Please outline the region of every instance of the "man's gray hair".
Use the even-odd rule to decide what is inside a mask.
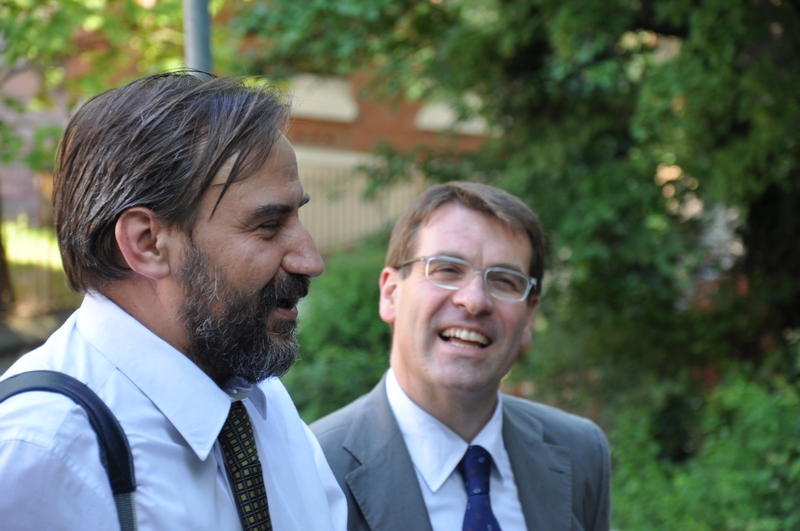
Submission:
[[[248,178],[263,165],[289,117],[290,106],[285,96],[273,87],[244,78],[216,77],[189,71],[180,71],[154,75],[102,93],[85,103],[69,122],[57,152],[53,201],[58,240],[70,289],[82,293],[90,289],[101,291],[104,284],[127,276],[131,272],[118,262],[114,225],[124,211],[135,206],[147,207],[169,225],[188,232],[194,224],[200,200],[226,162],[231,161],[229,174],[217,197],[218,204],[232,182]]]

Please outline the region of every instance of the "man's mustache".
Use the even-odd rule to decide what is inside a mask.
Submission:
[[[307,296],[310,284],[310,279],[304,275],[292,274],[279,274],[281,277],[277,276],[265,287],[262,300],[270,307],[293,308],[303,298]]]

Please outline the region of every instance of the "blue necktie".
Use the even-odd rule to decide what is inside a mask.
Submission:
[[[490,454],[483,448],[479,446],[470,446],[458,467],[459,471],[464,479],[468,498],[466,511],[463,524],[463,531],[500,531],[500,527],[491,509],[489,484],[492,460]]]

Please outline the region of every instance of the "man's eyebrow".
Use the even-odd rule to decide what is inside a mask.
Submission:
[[[287,203],[270,203],[268,204],[259,206],[252,211],[249,216],[251,218],[260,218],[278,215],[283,215],[292,212],[294,207]],[[307,193],[302,196],[298,208],[304,205],[310,201],[310,197]]]
[[[249,217],[254,218],[259,218],[285,214],[289,213],[293,210],[292,206],[286,203],[269,203],[271,204],[262,205],[256,208],[250,213]]]
[[[488,268],[492,267],[497,268],[501,268],[515,271],[527,274],[525,270],[520,268],[512,263],[503,262],[485,266]],[[461,253],[453,252],[443,252],[430,256],[441,256],[445,257],[456,258],[470,263]]]

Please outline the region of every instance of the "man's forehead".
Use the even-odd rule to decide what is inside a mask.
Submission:
[[[209,186],[220,186],[226,184],[229,176],[238,157],[238,153],[232,156],[224,162],[220,169],[213,178]]]
[[[285,136],[281,135],[269,148],[269,154],[259,168],[252,168],[252,162],[248,165],[247,161],[242,161],[241,168],[245,169],[244,176],[237,176],[231,183],[243,181],[258,174],[271,173],[279,174],[287,182],[297,181],[300,179],[297,167],[297,160],[294,149]],[[212,180],[210,186],[224,186],[229,180],[231,172],[238,161],[241,154],[237,152],[230,156],[222,165]]]
[[[299,179],[297,163],[293,148],[282,134],[273,145],[269,155],[259,168],[245,167],[238,171],[243,174],[230,180],[230,173],[236,167],[238,154],[229,158],[217,173],[204,194],[203,203],[210,206],[209,218],[213,217],[218,208],[241,210],[254,210],[261,212],[270,204],[282,205],[282,208],[292,210],[300,207],[307,201],[302,184]]]
[[[502,234],[490,241],[484,241],[483,246],[491,246],[496,249],[503,248],[512,251],[525,250],[523,258],[527,263],[530,259],[531,247],[527,232],[521,227],[495,215],[457,203],[452,202],[443,204],[431,211],[427,218],[420,226],[412,242],[412,254],[447,254],[461,258],[468,258],[463,253],[454,251],[461,245],[459,239],[454,239],[456,233],[462,229],[478,232],[481,226],[494,226],[503,228]],[[459,220],[449,219],[459,214],[473,216],[467,228]]]
[[[430,212],[420,225],[418,231],[420,235],[424,234],[428,236],[437,234],[461,227],[449,221],[444,221],[445,218],[455,217],[460,214],[474,217],[470,225],[475,228],[478,225],[494,225],[503,227],[505,231],[516,238],[520,235],[525,235],[526,231],[521,227],[492,213],[480,210],[455,202],[449,202],[438,206]]]

